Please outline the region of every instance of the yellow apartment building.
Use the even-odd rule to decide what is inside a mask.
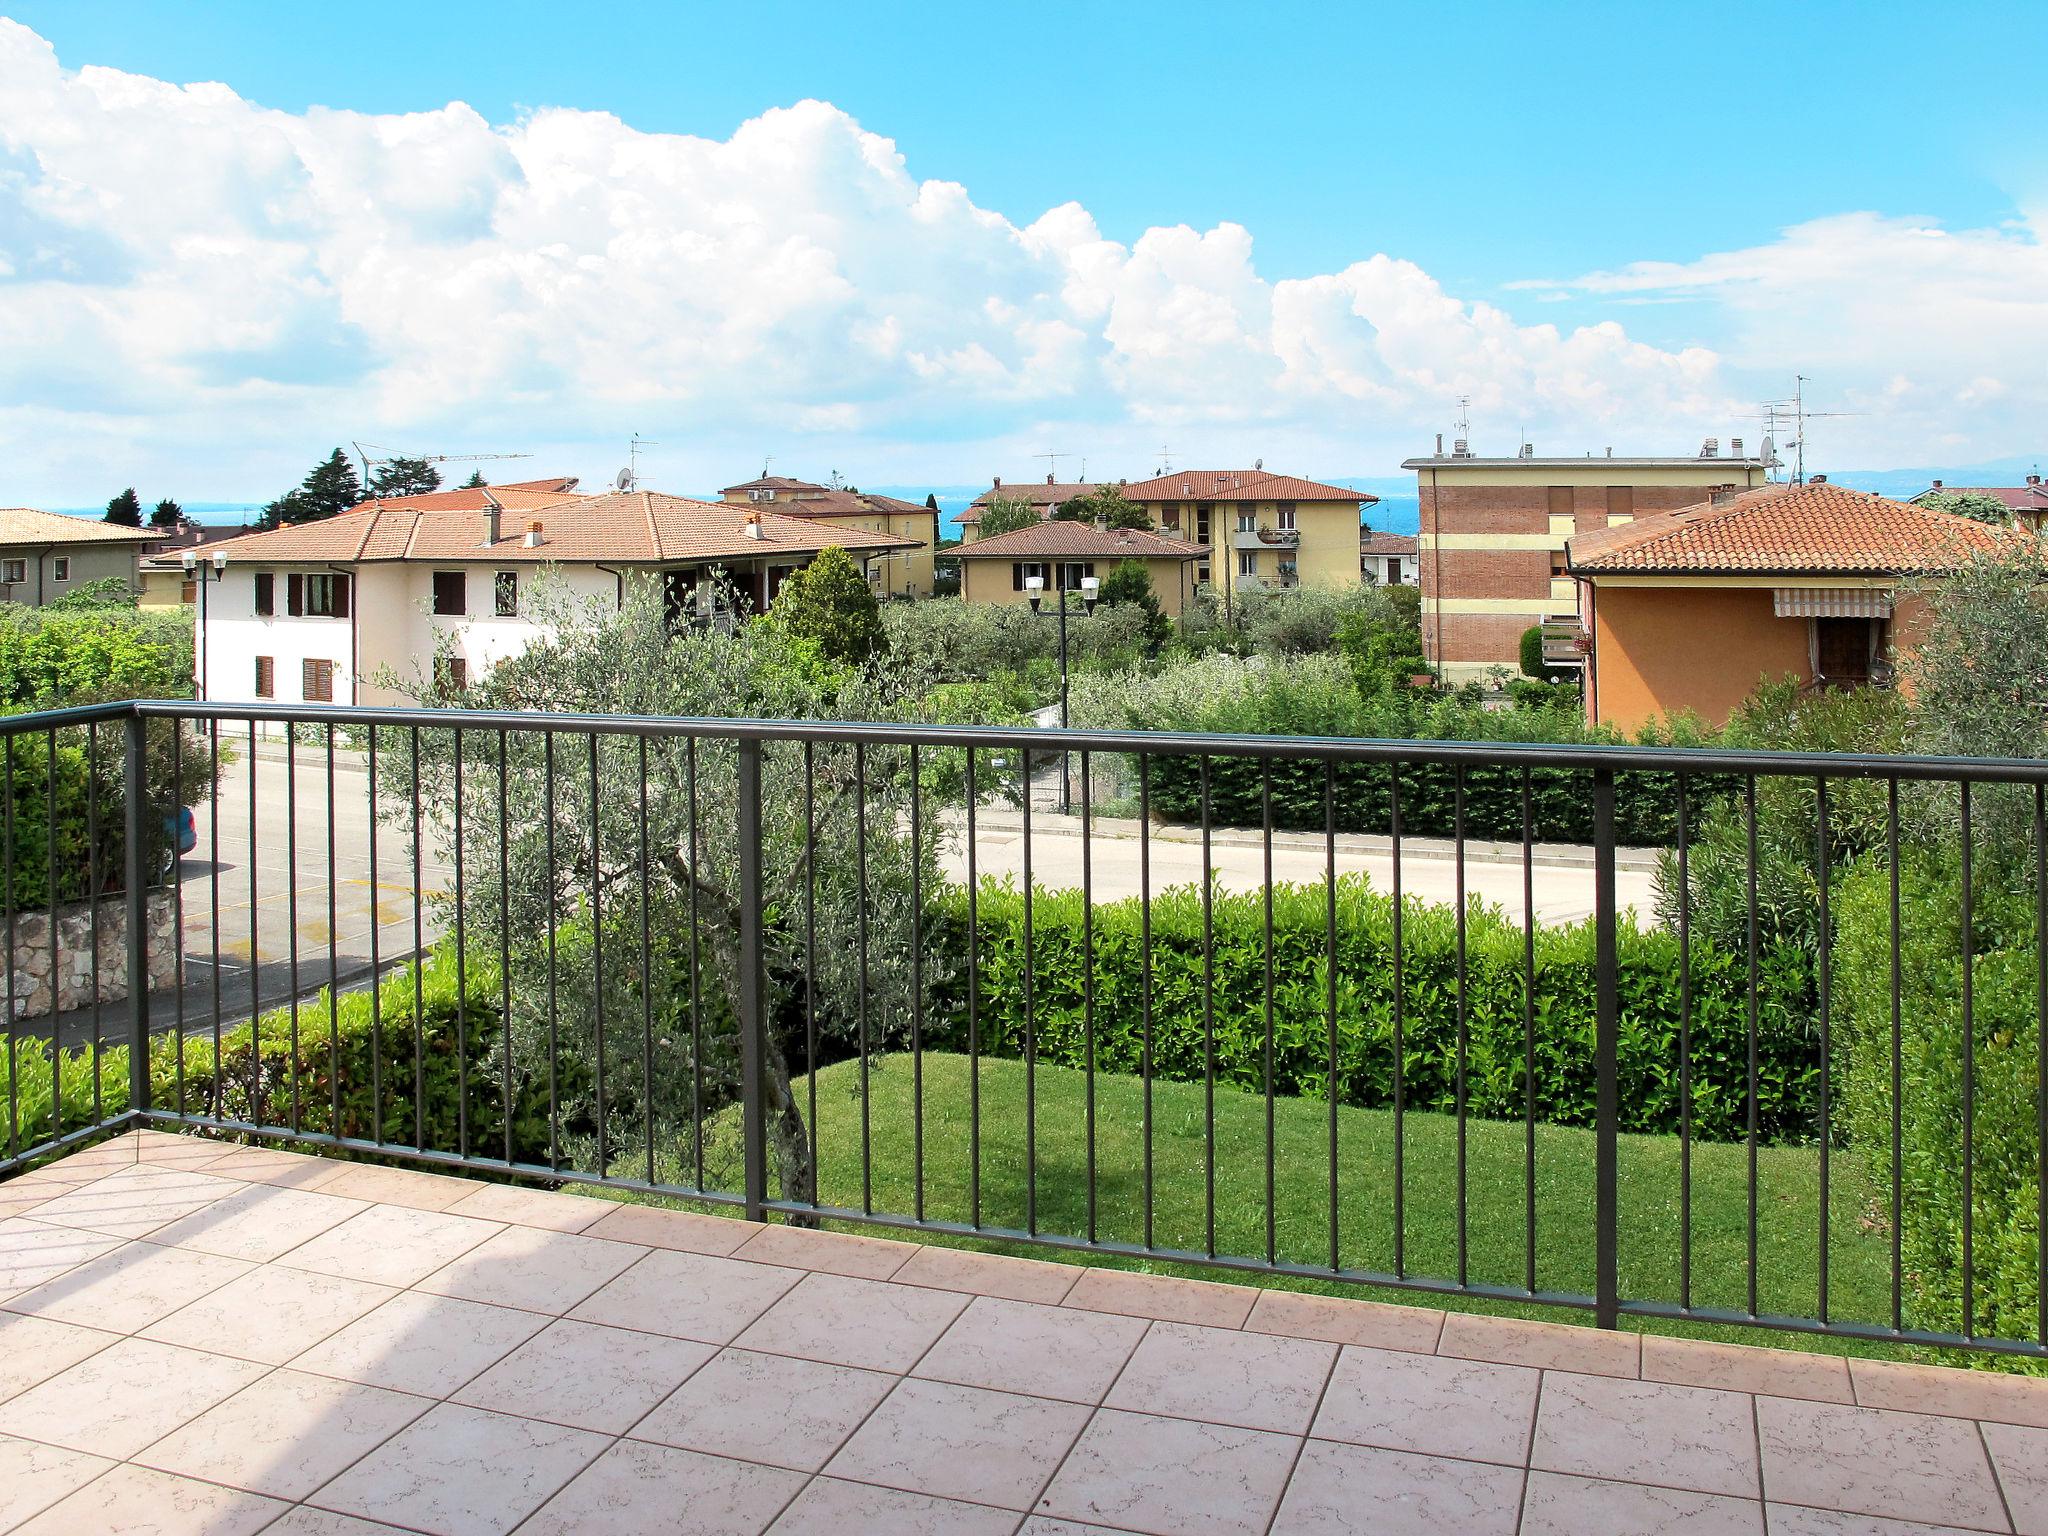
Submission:
[[[929,597],[933,589],[934,555],[939,539],[939,512],[921,503],[778,476],[766,476],[721,489],[721,500],[897,539],[915,541],[918,547],[873,557],[869,565],[869,578],[878,596]]]
[[[1142,563],[1165,615],[1178,616],[1194,593],[1193,567],[1205,551],[1186,541],[1142,530],[1100,528],[1088,523],[1054,520],[969,542],[947,555],[959,561],[962,574],[961,595],[965,601],[998,604],[1028,603],[1034,591],[1047,598],[1057,591],[1082,592],[1085,579],[1105,580],[1118,565],[1131,559]]]
[[[1361,545],[1364,509],[1378,498],[1347,488],[1264,471],[1262,466],[1247,470],[1178,471],[1122,487],[1126,496],[1144,508],[1154,527],[1167,536],[1186,540],[1203,551],[1195,572],[1196,583],[1216,586],[1227,606],[1233,593],[1308,585],[1323,587],[1357,586],[1361,581]]]

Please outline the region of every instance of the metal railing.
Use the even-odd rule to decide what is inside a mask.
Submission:
[[[830,1219],[1266,1275],[1580,1308],[1609,1329],[1631,1315],[2048,1356],[2048,815],[2048,764],[2017,761],[142,702],[0,719],[9,1019],[5,1173],[115,1127],[165,1125],[529,1180],[607,1184],[802,1222]],[[1034,761],[1080,759],[1074,814],[1036,811],[1026,791]],[[185,802],[199,802],[195,846],[173,854]]]

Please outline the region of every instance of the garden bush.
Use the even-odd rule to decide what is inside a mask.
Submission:
[[[1145,998],[1150,997],[1155,1074],[1184,1082],[1204,1077],[1205,1017],[1213,1006],[1217,1078],[1240,1089],[1262,1091],[1265,1083],[1265,908],[1260,894],[1214,893],[1207,940],[1199,889],[1183,887],[1155,895],[1151,905],[1150,985],[1146,987],[1139,901],[1098,903],[1093,919],[1095,1067],[1130,1074],[1142,1069]],[[1392,901],[1353,875],[1337,882],[1338,1100],[1361,1108],[1390,1105],[1394,1089]],[[1675,1133],[1680,1123],[1678,939],[1664,929],[1641,929],[1625,916],[1619,931],[1621,1129],[1634,1132]],[[1594,1116],[1594,931],[1591,922],[1535,930],[1535,1116],[1551,1124],[1590,1126]],[[1524,1113],[1524,959],[1522,930],[1496,910],[1474,902],[1467,921],[1467,1112],[1483,1118],[1518,1118]],[[1273,899],[1274,1091],[1322,1098],[1328,1085],[1326,891],[1319,886],[1276,886]],[[1453,909],[1408,901],[1403,910],[1403,1065],[1406,1105],[1419,1111],[1454,1108],[1457,1049],[1456,923]],[[1692,1124],[1703,1139],[1743,1135],[1747,1113],[1746,960],[1695,941],[1691,956]],[[1818,1059],[1799,956],[1763,956],[1759,994],[1759,1133],[1770,1140],[1799,1140],[1811,1134]],[[1040,893],[1033,904],[1030,988],[1037,1059],[1066,1066],[1086,1066],[1083,903],[1079,892]],[[989,1054],[1021,1055],[1025,1031],[1024,897],[1013,885],[984,883],[977,900],[980,1043]],[[964,994],[935,1009],[925,1037],[936,1049],[966,1049]],[[966,893],[949,892],[952,942],[965,946]],[[1213,955],[1212,984],[1205,999],[1204,955]]]

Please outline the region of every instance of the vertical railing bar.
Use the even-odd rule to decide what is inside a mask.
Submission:
[[[969,1191],[970,1225],[978,1228],[981,1224],[980,1173],[981,1152],[979,998],[980,989],[977,842],[976,830],[978,790],[976,780],[975,748],[970,743],[965,750],[965,848],[967,887],[967,1029],[969,1064]]]
[[[383,1097],[380,938],[381,922],[378,845],[377,758],[377,723],[369,723],[366,734],[366,774],[368,834],[367,858],[369,911],[369,1001],[371,1025],[372,1140],[381,1147],[384,1141],[384,1102]],[[216,1082],[219,1056],[218,1011],[216,1007]]]
[[[1095,1068],[1094,905],[1092,859],[1092,809],[1090,780],[1091,756],[1085,749],[1081,754],[1082,947],[1083,1023],[1085,1122],[1086,1223],[1089,1242],[1098,1241],[1097,1158],[1097,1116]],[[1072,759],[1062,756],[1062,771]]]
[[[260,1000],[261,980],[259,877],[258,794],[258,722],[252,718],[249,724],[248,791],[248,835],[250,986],[249,1017],[253,1058],[260,1063],[263,1049]],[[252,1121],[268,1124],[267,1104],[259,1072],[251,1072],[249,1116]]]
[[[594,1071],[594,1093],[596,1109],[596,1174],[600,1180],[609,1178],[609,1155],[606,1104],[602,898],[602,843],[600,741],[597,731],[588,732],[588,793],[591,833],[590,897],[592,940]]]
[[[212,972],[211,988],[214,1046],[214,1070],[212,1112],[218,1119],[223,1114],[223,1041],[220,933],[220,871],[219,838],[221,807],[219,794],[221,721],[215,717],[209,723],[209,841],[210,937]],[[99,1022],[96,1010],[95,1025],[96,1042],[99,1034]],[[252,760],[250,770],[253,782],[254,764]]]
[[[1405,1147],[1404,972],[1402,863],[1401,858],[1401,787],[1399,766],[1389,769],[1390,805],[1392,993],[1393,1111],[1393,1262],[1396,1278],[1406,1277],[1405,1216]]]
[[[744,1215],[752,1221],[764,1220],[767,1194],[767,1106],[765,1098],[766,1004],[765,993],[763,839],[761,746],[758,740],[740,740],[736,745],[736,827],[740,906],[738,1014],[741,1051]]]
[[[426,1150],[424,1064],[424,967],[425,963],[423,843],[421,781],[422,730],[418,725],[410,726],[410,805],[409,809],[412,857],[413,957],[412,961],[414,1101],[413,1140],[417,1149]]]
[[[1524,982],[1523,1015],[1524,1090],[1524,1217],[1525,1227],[1524,1288],[1532,1293],[1537,1289],[1538,1267],[1537,1199],[1536,1195],[1535,1042],[1534,1006],[1535,992],[1533,855],[1534,827],[1531,771],[1524,767],[1519,783],[1523,853],[1523,960]]]
[[[870,982],[869,889],[867,806],[868,777],[865,739],[855,739],[854,796],[856,830],[857,994],[856,999],[861,1127],[862,1210],[869,1215],[873,1213],[873,1184],[871,1066],[873,1046],[870,1034],[869,1000]]]
[[[87,899],[90,948],[92,1027],[92,1112],[95,1125],[105,1123],[102,1082],[103,1030],[100,901],[100,890],[104,873],[101,866],[98,803],[101,792],[98,725],[97,720],[87,723]],[[218,1003],[216,998],[215,1013],[216,1057],[215,1078],[217,1099],[219,1074]],[[218,921],[213,925],[217,944]]]
[[[1338,967],[1335,790],[1335,764],[1327,758],[1323,763],[1325,840],[1325,1020],[1327,1063],[1326,1101],[1328,1158],[1329,1268],[1334,1272],[1341,1268],[1340,1236],[1339,1057],[1337,1026]]]
[[[921,763],[918,745],[913,742],[908,749],[910,788],[910,898],[912,979],[911,984],[911,1048],[913,1067],[913,1143],[914,1213],[919,1223],[925,1219],[925,1143],[924,1120],[925,1096],[923,1049],[924,985],[924,943],[922,913],[923,891],[921,861],[923,845]]]
[[[1618,1197],[1618,1123],[1619,1119],[1617,901],[1615,863],[1615,782],[1613,769],[1596,769],[1593,782],[1596,975],[1595,1003],[1596,1107],[1595,1314],[1598,1327],[1616,1328],[1619,1308]]]
[[[1202,867],[1204,1082],[1205,1147],[1204,1170],[1205,1251],[1213,1258],[1217,1251],[1216,1237],[1215,994],[1213,906],[1214,882],[1212,838],[1211,762],[1206,754],[1199,758]]]
[[[1029,1235],[1037,1235],[1035,950],[1034,918],[1035,896],[1032,861],[1032,785],[1031,752],[1027,746],[1022,753],[1022,821],[1021,860],[1023,904],[1022,915],[1023,973],[1022,986],[1026,1129],[1025,1165],[1026,1185],[1026,1230]]]
[[[816,910],[817,872],[816,773],[813,741],[804,740],[806,925],[805,968],[806,1085],[808,1118],[810,1203],[819,1204],[818,1182],[819,1138],[816,1083],[818,1044],[816,1000]],[[697,1138],[701,1149],[701,1130]]]
[[[2034,833],[2036,905],[2036,1156],[2037,1160],[2036,1197],[2037,1240],[2036,1271],[2037,1303],[2036,1342],[2048,1346],[2048,788],[2037,782],[2034,793]]]
[[[336,819],[336,788],[335,723],[328,721],[325,730],[326,829],[328,918],[328,1005],[330,1032],[329,1080],[331,1093],[329,1134],[341,1135],[341,1058],[339,1032],[338,913],[338,885]],[[174,720],[172,728],[182,730]]]
[[[1966,780],[1960,781],[1960,917],[1962,1048],[1962,1227],[1961,1272],[1962,1334],[1967,1340],[1976,1337],[1974,1251],[1974,1215],[1975,1049],[1973,891],[1973,836],[1971,784]]]
[[[1817,1318],[1824,1327],[1830,1318],[1830,1147],[1832,1136],[1831,1111],[1831,1003],[1832,999],[1830,890],[1832,881],[1832,854],[1828,781],[1822,776],[1816,780],[1818,908],[1818,1001],[1819,1011],[1818,1152],[1819,1244],[1817,1278]]]
[[[559,1168],[562,1161],[560,1149],[558,974],[559,885],[557,831],[555,730],[542,728],[545,827],[546,909],[546,1013],[550,1167]]]
[[[1758,1315],[1758,1190],[1759,988],[1758,841],[1756,774],[1750,773],[1745,780],[1746,880],[1746,1087],[1745,1131],[1746,1157],[1746,1305],[1750,1317]]]
[[[1690,927],[1688,777],[1680,773],[1676,778],[1678,929],[1680,1004],[1679,1063],[1680,1101],[1680,1307],[1689,1312],[1692,1306],[1692,1030]]]
[[[182,1116],[191,1113],[187,1098],[185,1053],[187,1022],[187,1005],[185,995],[184,919],[182,850],[184,799],[184,723],[175,719],[166,722],[171,742],[171,779],[165,825],[172,908],[172,984],[176,1057],[174,1069],[177,1114]],[[97,951],[97,932],[93,933],[89,942]],[[55,952],[55,936],[53,923],[53,959]]]
[[[456,988],[455,1011],[456,1026],[457,1124],[458,1155],[466,1161],[469,1157],[468,1030],[467,954],[465,886],[466,840],[464,822],[464,771],[465,745],[463,728],[456,726],[452,733],[453,761],[452,822]]]
[[[60,912],[57,855],[57,800],[56,769],[59,743],[54,727],[46,732],[46,801],[46,946],[48,950],[51,1036],[50,1045],[52,1140],[62,1136],[62,1073],[61,994],[63,974],[61,965]],[[178,1077],[178,1107],[183,1110],[182,1052],[176,1066]]]
[[[706,1180],[703,1140],[704,1108],[703,1069],[703,1006],[700,901],[703,844],[700,838],[700,796],[697,737],[685,738],[686,809],[688,820],[690,880],[690,977],[692,1151],[696,1189],[704,1188]]]
[[[501,1040],[500,1085],[504,1159],[509,1167],[515,1160],[514,1131],[515,1123],[511,973],[511,921],[510,845],[512,832],[509,803],[508,731],[501,727],[497,733],[498,829],[500,1008]]]
[[[1276,1114],[1274,1074],[1275,1040],[1275,990],[1273,861],[1273,809],[1270,759],[1260,760],[1264,894],[1263,899],[1263,1056],[1266,1260],[1269,1265],[1277,1262]]]
[[[1155,1247],[1154,1038],[1150,808],[1150,754],[1140,753],[1139,759],[1140,966],[1142,1135],[1143,1139],[1143,1243],[1147,1249]]]
[[[294,1135],[300,1134],[302,1126],[299,943],[297,886],[296,723],[287,722],[285,731],[287,811],[286,822],[288,959],[288,1009],[290,1056],[290,1128]]]
[[[147,791],[146,722],[138,712],[126,716],[124,761],[126,840],[125,849],[127,998],[129,1003],[130,1085],[131,1112],[139,1117],[151,1108],[150,1061],[151,1013],[148,936],[148,849],[152,840],[145,835],[150,813]]]
[[[643,1044],[642,1054],[643,1084],[642,1114],[646,1180],[651,1184],[657,1182],[653,1079],[653,1043],[654,1033],[651,934],[651,848],[649,832],[648,737],[643,734],[636,737],[639,775],[637,812],[638,820],[640,951],[640,989],[642,994]]]
[[[1902,1125],[1901,900],[1899,823],[1899,781],[1895,777],[1887,780],[1887,833],[1890,934],[1890,1149],[1891,1327],[1895,1332],[1903,1329],[1902,1196]]]
[[[1468,1174],[1468,1127],[1469,987],[1466,846],[1466,771],[1461,762],[1454,771],[1454,904],[1456,1011],[1456,1031],[1454,1085],[1455,1125],[1455,1224],[1457,1277],[1460,1287],[1469,1285]]]
[[[18,873],[16,857],[15,818],[16,780],[15,774],[16,736],[10,731],[5,737],[5,766],[6,780],[4,810],[7,1013],[9,1120],[9,1161],[18,1160],[20,1147],[19,1048],[20,1028],[16,962],[17,942]]]

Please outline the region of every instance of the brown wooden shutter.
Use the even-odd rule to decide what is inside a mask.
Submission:
[[[255,660],[255,691],[258,698],[274,698],[274,658],[267,656],[257,656]]]
[[[274,612],[274,575],[268,572],[258,572],[254,578],[254,612],[260,616],[272,616]]]
[[[324,659],[306,659],[302,667],[302,698],[308,702],[332,702],[332,662]]]
[[[293,616],[301,616],[304,611],[304,577],[299,573],[290,573],[287,578],[287,614]]]
[[[333,577],[333,616],[346,619],[351,613],[351,598],[352,576],[338,574]]]

